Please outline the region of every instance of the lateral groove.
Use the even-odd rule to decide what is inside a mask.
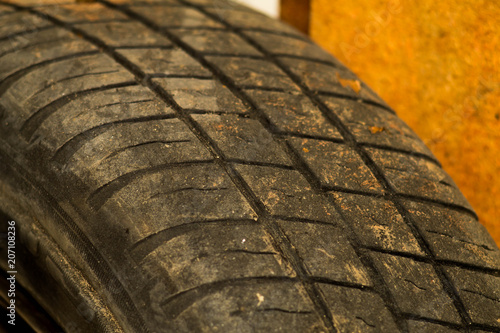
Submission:
[[[78,98],[89,95],[93,93],[112,89],[137,85],[137,83],[133,81],[128,81],[116,84],[106,85],[101,87],[84,90],[65,95],[55,100],[33,113],[24,123],[21,128],[21,133],[27,141],[30,141],[34,133],[49,116],[68,103],[77,99]]]
[[[181,167],[204,164],[213,163],[213,160],[208,160],[204,161],[195,161],[183,162],[164,164],[134,171],[127,173],[103,185],[92,192],[87,199],[89,206],[93,208],[94,211],[98,211],[112,195],[139,177],[149,174],[155,173],[162,170],[169,169],[177,167]]]
[[[265,308],[261,309],[257,309],[256,311],[263,312],[270,312],[275,311],[287,313],[292,314],[310,314],[313,312],[309,311],[294,311],[285,309],[275,308]]]
[[[35,96],[58,84],[59,83],[78,78],[89,76],[114,73],[120,72],[117,70],[110,70],[112,71],[108,71],[94,72],[82,74],[66,77],[62,79],[52,82],[34,93],[33,96]]]
[[[285,53],[273,53],[274,57],[287,58],[301,60],[322,64],[333,67],[334,68],[339,68],[336,64],[332,62],[327,60],[323,60],[316,58],[297,55]]]
[[[211,76],[200,76],[189,75],[169,74],[159,73],[155,73],[153,74],[149,74],[149,77],[152,78],[183,78],[188,79],[207,80],[213,80],[213,77]]]
[[[230,163],[246,165],[261,166],[265,166],[270,167],[287,170],[293,170],[295,169],[291,166],[279,164],[263,162],[254,161],[250,161],[237,159],[226,159],[227,162]]]
[[[436,159],[428,155],[421,153],[407,150],[381,144],[367,143],[362,142],[361,141],[360,146],[368,148],[374,148],[386,151],[394,152],[416,157],[427,160],[428,161],[436,165],[441,168],[442,168],[442,166],[440,162]]]
[[[323,136],[305,134],[296,132],[290,132],[280,131],[274,134],[277,135],[275,136],[286,139],[287,137],[291,137],[309,139],[324,141],[327,141],[335,143],[345,143],[343,139],[340,139]]]
[[[409,313],[403,313],[402,316],[406,318],[406,319],[425,322],[435,324],[449,328],[456,330],[463,331],[463,329],[462,325],[448,322],[431,318],[428,318],[413,314]]]
[[[479,272],[484,274],[488,274],[494,276],[500,277],[500,270],[495,269],[487,267],[473,265],[466,263],[449,260],[439,259],[434,260],[439,263],[441,266],[456,267],[467,270]],[[421,256],[405,252],[393,251],[388,250],[376,247],[366,246],[361,246],[361,248],[374,252],[381,253],[389,254],[395,256],[403,257],[411,259],[415,261],[427,263],[432,263],[431,259],[425,256]]]
[[[162,303],[161,306],[165,307],[182,297],[183,302],[176,303],[175,306],[170,307],[171,311],[169,311],[169,319],[174,319],[187,308],[196,301],[218,291],[234,286],[242,286],[252,284],[268,284],[286,282],[297,282],[296,278],[273,276],[263,276],[259,277],[247,277],[234,279],[222,280],[199,285],[195,287],[175,294],[171,296]]]
[[[63,37],[63,38],[47,40],[45,41],[41,41],[30,44],[29,44],[14,48],[3,53],[0,53],[0,58],[8,54],[23,50],[32,47],[45,44],[61,41],[70,40],[68,37]]]
[[[155,116],[146,116],[115,121],[99,125],[81,132],[70,139],[55,151],[51,159],[60,165],[70,159],[77,150],[87,142],[117,125],[127,123],[138,123],[159,120],[172,119],[176,117],[173,115],[159,115]]]
[[[333,92],[325,91],[313,91],[302,85],[304,88],[310,91],[309,96],[311,96],[311,92],[314,95],[319,95],[332,97],[352,100],[361,102],[370,105],[380,108],[390,113],[395,115],[396,113],[395,111],[382,104],[373,101],[355,97],[356,96],[351,96]],[[296,77],[296,75],[289,71],[290,75]]]
[[[196,221],[163,229],[144,238],[135,243],[132,248],[132,254],[137,261],[140,261],[157,247],[156,243],[158,242],[165,243],[177,237],[194,231],[215,226],[232,226],[253,225],[257,222],[253,220],[216,219],[216,220]]]
[[[0,38],[0,42],[7,40],[9,40],[16,37],[31,33],[35,32],[39,32],[44,30],[53,29],[56,27],[54,26],[43,26],[45,27],[40,27],[23,31],[14,33]]]
[[[200,55],[204,57],[211,56],[220,57],[237,58],[254,59],[259,60],[263,60],[266,58],[264,57],[259,55],[243,54],[220,53],[214,52],[200,52]]]
[[[131,149],[143,146],[151,145],[156,144],[161,144],[168,145],[174,143],[183,143],[192,142],[189,140],[157,140],[153,141],[141,142],[141,143],[125,147],[115,150],[103,158],[103,160],[109,159],[115,156],[120,153],[128,150]]]
[[[0,86],[0,97],[17,81],[27,74],[38,68],[51,64],[71,59],[74,59],[82,57],[91,55],[95,55],[99,53],[99,51],[91,51],[79,52],[43,61],[29,66],[15,72],[11,74],[1,81]]]

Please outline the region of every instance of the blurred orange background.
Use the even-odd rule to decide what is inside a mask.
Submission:
[[[334,1],[328,0],[281,0],[281,18],[297,27],[344,63],[395,109],[400,117],[410,125],[430,148],[456,182],[498,244],[500,244],[500,180],[500,77],[500,2],[484,0],[452,0],[444,2],[425,0],[419,1],[383,0]]]

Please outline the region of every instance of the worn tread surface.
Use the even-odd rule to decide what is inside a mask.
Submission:
[[[56,319],[68,331],[78,322],[83,331],[105,330],[105,325],[119,325],[124,331],[317,332],[500,332],[500,252],[451,178],[444,172],[430,151],[381,99],[345,67],[292,28],[237,4],[196,0],[153,0],[133,2],[101,0],[93,3],[41,4],[36,1],[0,1],[1,26],[0,31],[0,115],[2,211],[21,220],[29,218],[17,212],[29,202],[30,193],[41,193],[53,213],[36,219],[36,232],[57,243],[57,253],[63,254],[97,297],[94,302],[79,300],[59,265],[44,258],[38,266],[63,287],[49,311],[56,318],[57,304],[72,304],[79,311]],[[39,247],[35,236],[26,236],[27,250]],[[17,191],[11,175],[24,179]]]

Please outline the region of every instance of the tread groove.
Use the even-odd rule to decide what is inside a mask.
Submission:
[[[101,87],[84,90],[65,95],[55,100],[36,111],[25,121],[21,128],[21,133],[27,141],[30,141],[33,135],[36,131],[49,116],[65,105],[81,97],[89,95],[93,93],[113,89],[137,85],[137,83],[133,81],[128,81],[116,84],[106,85]]]
[[[197,221],[179,225],[164,229],[163,229],[140,240],[133,245],[131,252],[136,260],[140,261],[157,247],[152,240],[157,239],[161,240],[162,243],[165,243],[172,239],[190,232],[200,230],[200,228],[209,227],[214,225],[221,226],[230,226],[253,225],[257,223],[255,221],[250,219],[246,220],[222,219],[215,220]]]
[[[154,74],[149,74],[148,77],[151,78],[183,78],[188,79],[207,80],[213,80],[213,77],[211,76],[200,76],[188,75],[170,74],[156,73]]]
[[[115,150],[103,158],[103,160],[109,159],[113,157],[122,152],[138,147],[155,144],[163,144],[168,145],[174,143],[182,143],[191,142],[191,140],[157,140],[153,141],[148,141],[133,145],[125,147]]]
[[[0,38],[0,42],[2,42],[6,40],[9,40],[16,37],[31,33],[43,31],[44,30],[53,29],[56,27],[54,26],[43,26],[45,27],[40,27],[23,31],[14,33]]]
[[[112,71],[93,72],[89,73],[81,74],[67,77],[54,82],[52,82],[34,93],[33,96],[35,96],[50,88],[59,83],[73,79],[88,76],[104,74],[120,72],[118,70],[114,70]]]
[[[435,199],[432,199],[424,197],[402,193],[382,193],[357,190],[350,189],[337,186],[320,186],[325,191],[330,191],[344,193],[357,194],[372,197],[379,198],[383,198],[389,201],[395,200],[394,198],[429,204],[442,207],[448,209],[452,210],[466,214],[476,220],[479,220],[475,212],[469,209],[459,205],[453,204]]]
[[[175,48],[171,45],[164,45],[158,44],[160,45],[126,45],[114,46],[114,49],[118,50],[129,49],[155,49],[170,50]]]
[[[262,162],[251,161],[238,159],[226,159],[227,163],[231,163],[245,165],[260,166],[271,167],[286,170],[293,170],[295,169],[291,166],[285,165],[272,163]]]
[[[461,268],[467,270],[474,271],[494,276],[500,277],[500,270],[485,267],[481,266],[477,266],[466,263],[459,262],[455,261],[447,260],[436,259],[436,263],[437,262],[444,266],[455,267]],[[415,261],[427,263],[431,263],[433,261],[427,257],[426,257],[404,252],[393,251],[387,250],[381,248],[366,246],[362,246],[362,248],[373,252],[388,254],[392,255],[411,259]]]
[[[286,58],[301,60],[318,63],[333,67],[334,68],[340,68],[335,63],[327,60],[323,60],[316,58],[309,57],[291,54],[283,53],[272,53],[275,57]]]
[[[410,320],[420,321],[435,324],[463,332],[464,330],[463,326],[459,324],[452,323],[440,320],[424,317],[408,313],[404,313],[403,316]],[[470,327],[471,330],[478,330],[486,332],[499,332],[498,328],[489,326],[488,325],[478,324],[473,323]]]
[[[56,42],[62,42],[60,41],[71,40],[67,37],[63,37],[63,38],[54,39],[43,41],[36,42],[31,44],[29,44],[14,48],[10,50],[3,53],[0,53],[0,58],[11,53],[13,53],[22,50],[27,49],[31,47],[46,44]]]
[[[289,282],[293,283],[298,281],[296,278],[273,276],[258,276],[256,277],[247,277],[223,280],[202,284],[187,290],[179,292],[171,296],[162,302],[161,306],[164,307],[176,301],[177,299],[182,298],[183,302],[182,304],[178,304],[169,311],[169,319],[174,319],[191,304],[200,299],[202,299],[208,295],[232,286],[238,286],[250,284],[263,284],[270,283]]]
[[[380,144],[366,143],[359,143],[361,147],[374,148],[385,151],[394,152],[421,158],[433,163],[439,167],[442,167],[439,161],[425,154],[417,152],[407,150],[385,145]],[[304,134],[300,133],[290,132],[285,132],[281,131],[274,134],[283,137],[287,136],[301,138],[332,142],[335,143],[345,143],[344,139],[340,139],[322,136]]]
[[[120,124],[146,122],[150,121],[172,119],[176,117],[173,115],[158,115],[156,116],[149,116],[120,120],[99,125],[84,131],[74,136],[57,149],[51,159],[52,160],[60,164],[70,159],[76,151],[88,141],[94,138],[115,126]]]
[[[430,156],[423,153],[416,152],[398,148],[381,144],[365,143],[359,143],[360,146],[368,148],[375,148],[381,150],[392,152],[400,153],[406,155],[414,156],[423,159],[432,163],[441,168],[442,168],[442,166],[440,162],[436,159]]]
[[[199,52],[199,54],[203,57],[212,56],[217,57],[236,58],[252,59],[259,60],[265,60],[265,57],[261,56],[261,55],[241,54],[224,53],[212,52]]]
[[[356,96],[351,96],[332,92],[322,91],[317,91],[309,90],[308,88],[301,84],[302,87],[310,92],[309,94],[310,96],[315,95],[319,95],[338,98],[347,99],[360,102],[380,108],[394,115],[396,114],[396,112],[390,108],[382,104],[373,101],[355,97]],[[290,76],[291,75],[295,77],[295,74],[294,74],[289,71],[288,71]],[[280,65],[285,68],[284,65]],[[317,100],[319,99],[315,98],[313,99]],[[327,108],[326,105],[325,108]]]
[[[303,41],[312,44],[314,43],[306,36],[301,34],[294,34],[281,31],[270,30],[262,28],[258,28],[254,27],[256,28],[246,28],[242,29],[242,30],[250,32],[259,32],[276,35],[286,37],[292,38]]]
[[[38,68],[51,64],[67,60],[86,56],[99,54],[99,51],[95,51],[88,51],[75,53],[68,55],[63,56],[40,62],[29,66],[19,70],[11,74],[5,78],[0,82],[0,97],[17,81],[30,72]]]
[[[88,204],[92,207],[94,211],[98,211],[112,195],[139,177],[157,172],[163,170],[177,167],[197,165],[213,163],[213,160],[208,160],[206,161],[195,161],[172,163],[155,166],[130,172],[118,177],[96,189],[90,194],[87,200]]]

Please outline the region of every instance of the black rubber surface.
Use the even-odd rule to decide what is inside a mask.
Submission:
[[[63,2],[52,3],[35,0],[0,2],[0,217],[16,221],[18,237],[17,280],[66,332],[500,332],[500,252],[455,184],[421,140],[395,115],[394,111],[350,71],[294,29],[237,4],[224,1],[190,0]],[[5,255],[0,263],[7,272]]]

